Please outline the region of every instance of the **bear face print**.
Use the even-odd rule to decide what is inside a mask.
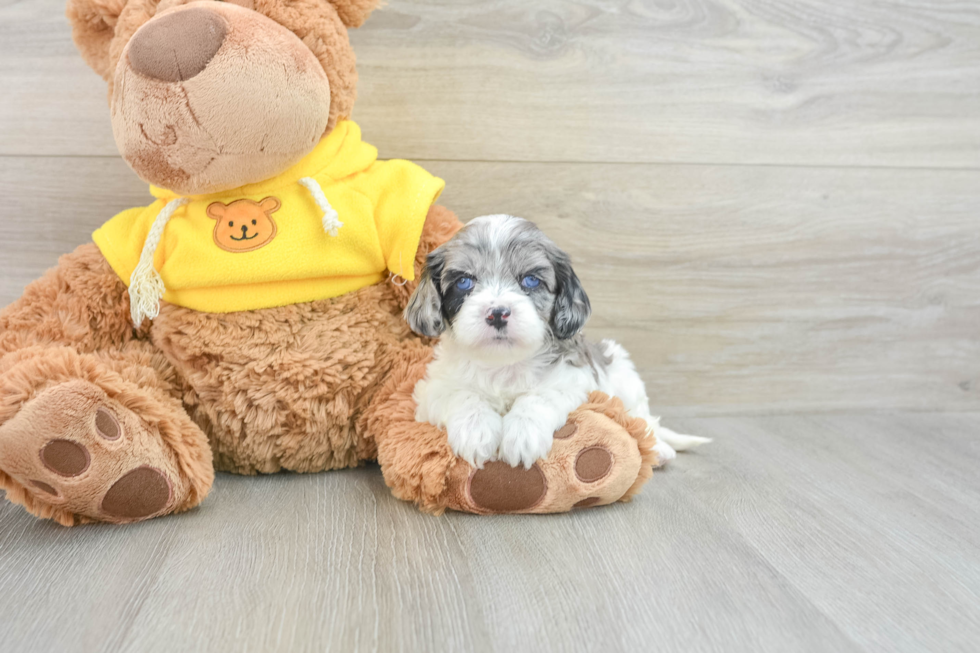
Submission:
[[[247,199],[237,200],[227,205],[220,202],[211,203],[207,209],[207,215],[217,221],[213,234],[214,240],[218,247],[233,253],[241,253],[254,251],[263,247],[271,242],[277,234],[277,225],[272,216],[281,206],[280,200],[274,197],[268,197],[258,202]]]

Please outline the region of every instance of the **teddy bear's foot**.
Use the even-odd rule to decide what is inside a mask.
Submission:
[[[653,447],[656,441],[646,433],[646,425],[641,421],[628,418],[619,400],[595,393],[587,404],[575,411],[564,426],[554,434],[554,444],[548,457],[537,462],[528,470],[501,462],[493,462],[475,470],[466,463],[457,463],[450,472],[445,499],[449,508],[477,513],[553,513],[629,500],[650,476],[650,471],[659,461]]]
[[[95,521],[120,523],[137,521],[185,509],[192,484],[181,468],[180,461],[156,428],[152,428],[119,401],[111,398],[98,386],[83,380],[71,380],[43,390],[0,427],[0,480],[11,498],[39,516],[52,518],[66,525]]]

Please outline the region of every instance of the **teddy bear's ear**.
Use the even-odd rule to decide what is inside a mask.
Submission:
[[[129,0],[68,0],[66,13],[73,29],[73,38],[84,59],[99,75],[108,80],[111,75],[110,44],[114,36],[117,19]]]
[[[366,20],[372,11],[381,4],[381,0],[329,0],[336,10],[343,23],[349,28],[356,28],[361,26]]]

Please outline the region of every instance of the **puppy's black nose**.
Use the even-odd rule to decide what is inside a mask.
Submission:
[[[500,307],[496,307],[488,310],[486,317],[486,322],[497,330],[501,330],[507,326],[507,321],[511,314],[511,312],[508,308]]]

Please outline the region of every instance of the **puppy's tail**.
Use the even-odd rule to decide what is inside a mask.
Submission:
[[[683,451],[692,449],[706,443],[710,443],[712,439],[698,436],[679,434],[665,427],[658,425],[654,431],[656,437],[670,445],[675,451]]]

